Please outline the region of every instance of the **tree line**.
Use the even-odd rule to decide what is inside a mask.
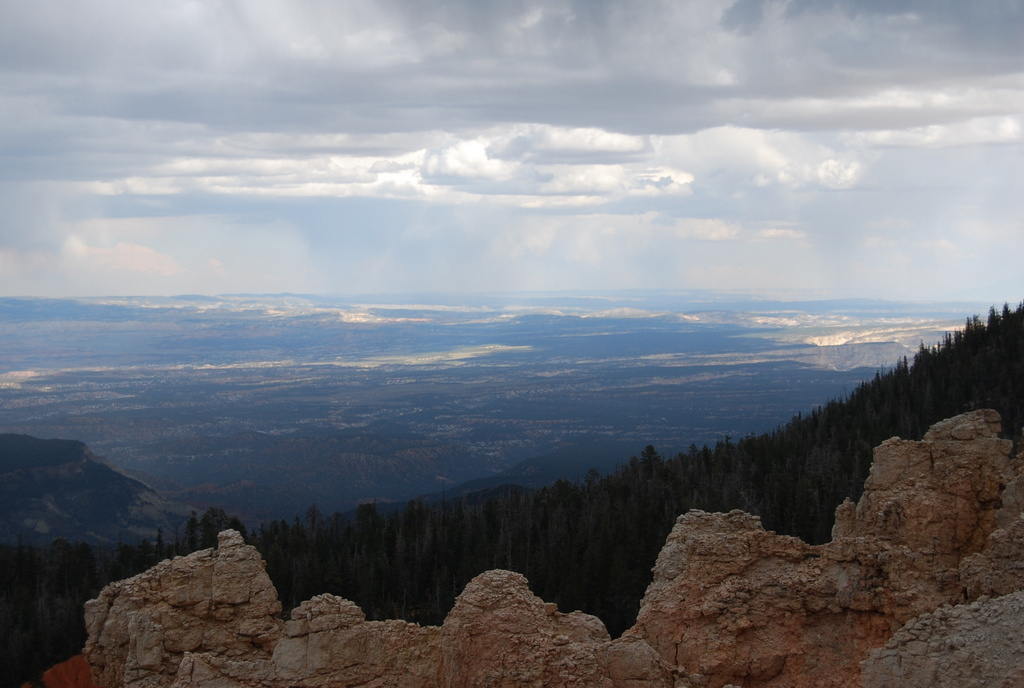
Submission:
[[[845,397],[827,403],[768,433],[723,440],[664,458],[650,445],[606,476],[590,472],[581,482],[561,481],[536,491],[510,486],[435,504],[415,499],[401,509],[386,512],[373,504],[363,504],[353,513],[323,515],[315,505],[289,522],[276,519],[247,534],[241,523],[216,508],[190,518],[181,540],[121,544],[110,550],[59,541],[46,550],[24,546],[0,548],[0,638],[5,639],[3,685],[11,685],[78,650],[84,641],[80,605],[108,582],[146,569],[160,559],[215,545],[218,530],[235,526],[260,550],[286,611],[317,593],[330,592],[359,603],[370,619],[399,618],[426,624],[440,624],[468,580],[493,567],[525,573],[535,594],[567,611],[577,609],[599,616],[615,636],[633,624],[654,562],[677,516],[692,508],[721,512],[737,508],[759,515],[767,529],[817,543],[829,540],[836,506],[846,497],[859,498],[871,461],[872,448],[893,435],[918,440],[932,423],[968,410],[992,407],[1002,414],[1005,434],[1018,442],[1024,418],[1024,304],[968,319],[964,328],[867,380]]]

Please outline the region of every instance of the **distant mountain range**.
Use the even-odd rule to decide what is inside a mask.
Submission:
[[[142,483],[127,476],[90,451],[84,443],[70,440],[44,440],[21,434],[0,434],[0,543],[17,543],[46,544],[59,537],[96,543],[137,542],[142,538],[155,538],[159,528],[171,539],[190,513],[189,506],[170,502]]]

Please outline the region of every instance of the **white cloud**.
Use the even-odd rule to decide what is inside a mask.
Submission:
[[[423,165],[424,174],[428,177],[453,177],[467,179],[487,179],[500,181],[507,180],[515,175],[517,165],[489,157],[486,143],[478,139],[459,141],[443,149],[427,153]]]
[[[649,149],[648,138],[607,131],[595,127],[579,128],[569,128],[534,125],[524,128],[531,132],[533,140],[533,149],[548,152],[622,153],[641,153]]]
[[[690,185],[695,179],[693,175],[685,171],[662,166],[662,167],[647,168],[640,170],[634,174],[634,181],[633,188],[628,192],[632,196],[683,195],[688,195],[692,193]]]
[[[660,138],[657,148],[664,158],[692,171],[696,180],[715,177],[727,177],[736,187],[749,186],[764,187],[776,185],[792,189],[813,186],[834,189],[850,188],[856,184],[861,172],[861,164],[854,151],[839,152],[816,141],[814,137],[790,132],[778,132],[729,126],[714,128],[687,135]]]
[[[899,147],[920,147],[935,148],[973,145],[1019,143],[1023,141],[1021,116],[995,116],[970,119],[966,121],[947,125],[934,125],[897,130],[891,130],[860,132],[846,136],[850,141],[857,144],[872,146]],[[1019,106],[1024,109],[1024,98]]]
[[[622,165],[548,165],[543,169],[552,175],[553,179],[541,185],[540,190],[543,193],[573,195],[612,196],[624,193],[628,186],[628,173]]]
[[[817,182],[824,187],[832,189],[843,189],[852,187],[857,180],[860,172],[860,164],[855,161],[842,161],[830,158],[821,162],[816,169]]]
[[[298,136],[292,144],[284,136],[266,137],[262,149],[250,139],[217,141],[214,154],[181,156],[159,162],[135,175],[88,184],[90,191],[104,195],[163,195],[195,193],[289,197],[417,197],[441,199],[451,203],[491,202],[532,207],[601,204],[629,196],[676,196],[689,194],[693,174],[667,166],[649,164],[657,161],[647,139],[593,129],[574,130],[515,123],[484,133],[449,134],[444,145],[429,149],[414,146],[435,141],[434,135],[387,142],[395,149],[386,156],[369,156],[364,149],[345,150],[350,141],[335,137],[321,143],[336,150],[326,155],[307,136]],[[530,139],[521,150],[532,152],[511,157],[506,153],[526,136]],[[621,163],[593,163],[606,155],[626,154]],[[266,155],[268,146],[276,152],[271,158]],[[397,143],[405,143],[412,150],[402,150]]]

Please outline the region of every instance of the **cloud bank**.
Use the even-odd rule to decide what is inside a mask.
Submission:
[[[627,288],[774,290],[900,298],[1021,300],[1024,283],[1017,256],[1023,255],[1024,4],[1017,0],[971,2],[811,0],[473,2],[268,0],[55,2],[6,4],[0,36],[0,293],[53,295],[307,291],[332,293]]]

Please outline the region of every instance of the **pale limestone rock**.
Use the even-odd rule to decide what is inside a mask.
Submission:
[[[862,684],[864,688],[901,688],[905,686],[926,686],[930,688],[1019,688],[1024,682],[1024,592],[1016,592],[996,599],[984,598],[968,605],[946,606],[919,617],[899,629],[884,647],[871,652],[862,669]]]
[[[170,685],[186,652],[204,652],[239,659],[269,658],[269,648],[276,643],[283,625],[277,618],[281,610],[276,591],[265,572],[263,561],[254,548],[245,545],[240,535],[234,531],[226,531],[219,536],[218,548],[205,550],[158,564],[143,574],[106,586],[97,599],[85,603],[85,618],[88,636],[84,653],[93,670],[94,680],[103,687],[128,685],[144,688]]]
[[[362,611],[352,602],[325,593],[303,603],[292,612],[290,621],[286,623],[284,637],[278,643],[272,656],[277,678],[291,686],[303,687],[332,686],[339,688],[369,685],[384,687],[432,688],[439,685],[440,649],[440,628],[424,627],[398,620],[367,622]]]

